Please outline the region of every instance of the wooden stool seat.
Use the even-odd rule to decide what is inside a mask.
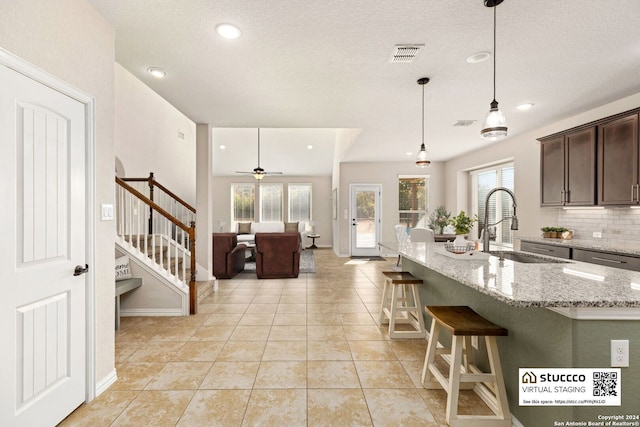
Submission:
[[[479,315],[468,306],[426,306],[425,309],[433,318],[437,318],[441,325],[451,332],[452,335],[485,336],[508,336],[508,330],[496,325]]]
[[[484,318],[467,306],[426,306],[425,310],[433,318],[429,337],[429,341],[422,373],[422,383],[425,388],[442,388],[447,392],[446,421],[452,427],[511,427],[511,420],[497,344],[496,336],[508,336],[508,330],[493,323]],[[467,388],[470,383],[473,389],[492,410],[495,415],[458,415],[458,401],[460,388]],[[472,364],[473,348],[471,344],[471,336],[485,336],[490,372],[486,373]],[[449,377],[445,377],[435,365],[435,357],[439,354],[444,355],[443,359],[449,363]],[[452,335],[451,348],[439,346],[438,340],[441,329],[447,329]]]
[[[392,338],[424,338],[425,334],[424,319],[421,310],[421,305],[418,286],[422,284],[422,280],[415,277],[407,272],[386,271],[382,273],[385,277],[385,281],[379,317],[380,324],[389,324],[389,336]],[[408,324],[412,326],[413,330],[399,330],[395,327],[399,324]]]

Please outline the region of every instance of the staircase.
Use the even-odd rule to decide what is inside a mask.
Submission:
[[[154,276],[164,281],[188,298],[188,314],[196,314],[198,301],[206,295],[198,295],[198,289],[206,289],[209,294],[213,288],[209,282],[196,282],[195,227],[196,210],[155,180],[153,173],[147,178],[116,178],[116,215],[117,227],[116,246],[146,266],[154,270]]]

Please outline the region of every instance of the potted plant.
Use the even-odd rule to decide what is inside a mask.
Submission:
[[[541,230],[543,233],[543,238],[550,238],[552,237],[552,233],[553,227],[548,227],[542,227]]]
[[[474,215],[474,218],[470,217],[462,210],[458,215],[450,219],[449,222],[455,229],[455,232],[457,236],[454,242],[454,246],[462,246],[466,245],[465,235],[468,235],[474,223],[478,220],[477,215]]]
[[[456,235],[464,235],[468,234],[476,221],[478,221],[477,214],[472,218],[467,215],[463,209],[458,215],[450,219],[449,223],[454,226]]]
[[[448,225],[451,214],[450,212],[446,211],[445,207],[441,205],[436,208],[434,212],[432,212],[429,218],[429,228],[440,234],[444,234],[444,227]]]

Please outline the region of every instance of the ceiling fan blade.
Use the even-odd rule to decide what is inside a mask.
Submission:
[[[282,172],[274,172],[266,171],[265,174],[270,175],[281,175],[284,173]]]

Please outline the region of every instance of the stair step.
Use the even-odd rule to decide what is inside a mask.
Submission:
[[[208,281],[197,281],[196,284],[198,291],[198,304],[200,304],[202,300],[213,293],[213,287],[214,283],[213,279]]]

